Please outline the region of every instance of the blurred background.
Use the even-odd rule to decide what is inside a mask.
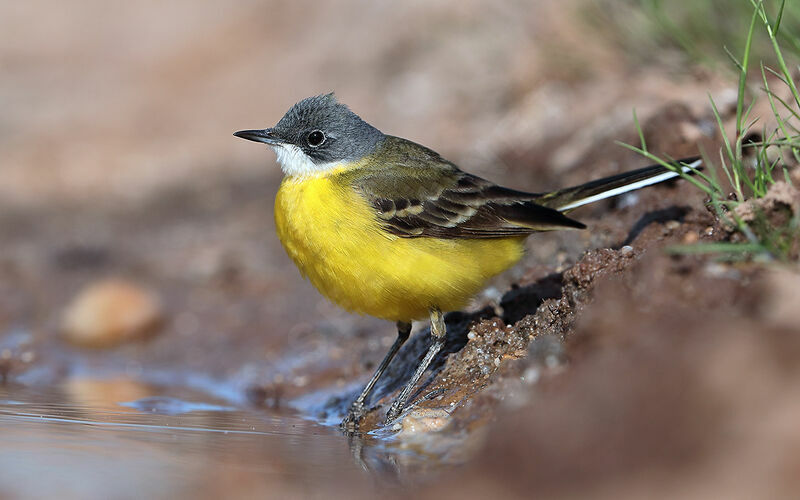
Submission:
[[[211,459],[186,466],[177,480],[168,467],[184,459],[155,446],[113,441],[114,454],[143,453],[142,460],[128,465],[134,478],[157,478],[161,493],[224,493],[241,486],[311,497],[333,483],[345,494],[372,494],[359,459],[346,470],[324,468],[354,450],[330,428],[297,422],[325,422],[320,410],[330,398],[348,398],[394,338],[392,324],[346,314],[322,299],[289,262],[274,233],[272,202],[282,175],[271,151],[232,137],[235,130],[272,126],[294,102],[308,96],[335,91],[338,99],[385,133],[405,137],[433,148],[468,171],[523,190],[543,191],[638,167],[649,162],[614,142],[638,143],[634,109],[652,152],[678,157],[716,151],[721,137],[707,99],[711,94],[727,124],[736,105],[737,70],[724,51],[742,52],[752,14],[750,2],[623,0],[289,2],[285,1],[53,1],[0,2],[0,370],[8,400],[35,405],[30,413],[82,408],[82,418],[95,422],[129,402],[143,413],[202,415],[192,425],[211,430],[225,429],[242,415],[218,409],[233,406],[254,422],[282,415],[306,434],[325,433],[321,452],[314,454],[315,441],[301,441],[303,452],[285,442],[243,446],[242,459],[225,454],[225,440],[187,448]],[[544,235],[531,240],[529,257],[477,299],[471,311],[495,306],[510,288],[570,269],[587,249],[632,245],[639,253],[632,228],[644,214],[686,205],[688,214],[704,213],[702,193],[685,190],[643,194],[641,200],[584,209],[578,215],[596,229],[590,234]],[[503,456],[503,447],[483,448],[496,403],[482,413],[474,434],[465,420],[432,450],[409,445],[425,458],[400,459],[389,441],[368,442],[373,462],[406,465],[393,475],[444,470],[479,456]],[[122,491],[128,480],[91,481],[106,464],[90,463],[79,452],[72,468],[35,489],[0,472],[8,494],[50,493],[64,486],[79,497]],[[24,429],[25,440],[4,443],[1,460],[16,477],[36,478],[41,462],[19,460],[18,449],[45,457],[41,429],[6,408],[3,419]],[[648,242],[702,232],[713,223],[693,214],[671,226],[662,213]],[[567,470],[582,450],[549,443],[537,458],[525,457],[517,445],[516,459]],[[561,416],[597,408],[563,395],[556,386],[549,391],[562,409],[533,419],[540,430],[562,421]],[[604,490],[634,496],[670,475],[669,460],[623,487]],[[568,495],[594,488],[608,466],[584,465],[590,472],[573,490],[551,480],[545,491]],[[509,493],[524,496],[525,469],[512,478],[487,467],[485,487],[509,481]],[[606,366],[608,353],[593,361],[610,376],[597,392],[629,379],[631,371]],[[800,9],[788,2],[783,30],[798,32]],[[571,420],[595,446],[603,447],[602,430]],[[773,60],[768,39],[755,39],[753,60]],[[605,413],[637,428],[636,406],[628,401],[623,414]],[[797,446],[790,462],[782,461],[764,477],[784,479],[781,466],[796,472]],[[578,374],[577,394],[592,393],[589,375]],[[432,496],[454,482],[452,474],[442,483],[423,483]],[[656,354],[646,352],[630,370],[640,374]],[[136,420],[150,432],[176,422]],[[671,384],[664,389],[678,408],[684,401]],[[639,271],[639,278],[669,267],[662,262]],[[326,470],[316,486],[303,482],[318,469]],[[216,482],[204,475],[222,463],[226,466]],[[649,451],[636,447],[629,460],[647,460]],[[258,464],[269,463],[274,474],[260,478]],[[181,406],[189,400],[215,405],[212,409]],[[633,391],[648,404],[659,405],[638,386]],[[511,421],[524,427],[528,421],[507,408]],[[141,465],[149,460],[166,466],[156,472]],[[524,434],[523,443],[540,443],[543,438]],[[670,460],[694,453],[680,447]],[[752,361],[731,361],[732,372]],[[706,397],[690,396],[686,409]],[[620,408],[616,399],[596,404]],[[513,370],[496,377],[520,378]],[[535,304],[514,319],[536,312]],[[746,330],[741,345],[754,341]],[[486,460],[470,467],[483,472]],[[698,301],[712,309],[721,303]]]
[[[621,129],[629,129],[632,107],[645,112],[685,93],[680,87],[696,78],[695,57],[726,64],[721,45],[738,43],[749,20],[749,6],[725,7],[728,13],[741,9],[743,15],[714,16],[726,2],[684,2],[649,13],[646,4],[622,0],[594,2],[534,2],[403,2],[348,2],[315,6],[305,2],[99,2],[83,1],[67,5],[36,1],[3,6],[2,156],[4,205],[26,207],[71,203],[136,204],[160,191],[254,175],[271,183],[279,176],[269,155],[231,139],[229,131],[274,124],[291,104],[307,96],[335,90],[339,99],[385,131],[428,144],[469,167],[502,176],[504,165],[487,165],[484,150],[502,147],[525,149],[540,144],[546,155],[577,161],[556,138],[587,132],[586,123],[603,120]],[[657,15],[670,15],[681,31],[664,33]],[[685,49],[672,38],[691,37],[694,44]],[[703,38],[682,32],[699,23]]]

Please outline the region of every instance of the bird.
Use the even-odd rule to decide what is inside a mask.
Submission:
[[[669,165],[654,165],[548,193],[533,193],[507,188],[466,172],[431,149],[411,141],[381,132],[328,93],[302,99],[291,107],[274,127],[234,132],[237,137],[265,144],[273,149],[284,175],[275,198],[274,213],[277,235],[292,262],[323,295],[346,310],[395,322],[398,336],[362,391],[350,406],[341,427],[353,431],[370,410],[366,404],[374,386],[412,332],[412,322],[430,318],[431,346],[385,415],[387,425],[400,417],[415,386],[445,342],[444,312],[462,310],[490,278],[512,267],[523,257],[526,238],[536,232],[566,229],[586,229],[584,224],[565,215],[577,207],[695,172],[702,162],[695,157]]]

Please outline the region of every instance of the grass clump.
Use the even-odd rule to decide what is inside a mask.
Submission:
[[[751,0],[751,15],[741,59],[731,56],[738,71],[739,82],[734,134],[729,135],[714,100],[710,98],[712,109],[724,143],[715,158],[703,154],[707,170],[684,173],[667,160],[660,158],[648,151],[640,127],[636,122],[642,142],[640,147],[624,145],[653,161],[679,172],[688,181],[708,195],[710,204],[726,228],[733,232],[729,242],[676,247],[671,250],[684,253],[710,252],[721,253],[730,258],[756,257],[763,260],[795,260],[800,252],[800,195],[792,182],[788,165],[800,163],[800,94],[784,53],[785,44],[794,50],[800,47],[800,35],[785,31],[786,0],[782,0],[774,18],[769,16],[762,0]],[[747,82],[752,79],[753,53],[757,34],[763,31],[773,52],[771,59],[775,62],[775,70],[760,61],[758,79],[761,86],[756,95],[750,95]],[[774,124],[769,129],[765,123],[759,125],[759,118],[751,116],[757,98],[768,99]],[[777,86],[783,86],[782,92],[776,92]],[[724,181],[719,178],[718,171],[724,175]]]

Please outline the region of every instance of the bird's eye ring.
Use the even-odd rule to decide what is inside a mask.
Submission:
[[[322,131],[318,130],[312,130],[307,137],[307,141],[310,147],[318,147],[324,143],[326,139],[325,135]]]

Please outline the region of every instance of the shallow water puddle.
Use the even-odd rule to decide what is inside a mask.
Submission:
[[[154,396],[133,401],[120,403],[118,405],[135,409],[143,413],[147,413],[169,415],[179,415],[199,411],[236,411],[234,407],[211,404],[201,402],[187,401],[175,398],[162,396]]]
[[[223,493],[298,491],[350,477],[360,469],[354,462],[346,440],[337,431],[291,415],[245,410],[198,399],[198,394],[159,394],[158,390],[132,381],[122,380],[75,380],[48,391],[17,387],[0,387],[0,496],[109,498],[160,497],[190,494],[209,496],[215,491]]]

